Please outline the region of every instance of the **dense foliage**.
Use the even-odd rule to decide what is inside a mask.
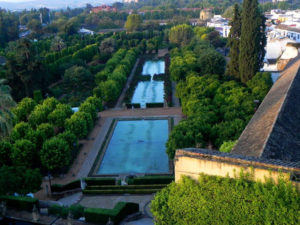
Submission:
[[[218,149],[224,142],[237,140],[256,109],[254,100],[258,100],[262,101],[272,84],[271,78],[269,73],[258,73],[245,85],[224,75],[225,67],[225,62],[224,57],[220,54],[209,44],[208,40],[203,40],[203,36],[211,36],[212,30],[199,28],[194,30],[195,35],[186,47],[180,49],[176,48],[172,49],[171,54],[170,74],[172,79],[177,82],[176,95],[180,98],[183,112],[188,118],[182,121],[172,130],[167,143],[167,152],[170,158],[174,158],[175,150],[179,148],[193,147],[212,148]]]
[[[200,175],[198,182],[184,176],[178,183],[171,183],[168,187],[157,193],[151,205],[151,210],[155,219],[155,223],[160,225],[177,224],[258,224],[299,224],[300,214],[300,197],[299,193],[292,184],[281,180],[278,184],[274,184],[271,180],[264,184],[259,182],[253,182],[242,178],[234,179]]]

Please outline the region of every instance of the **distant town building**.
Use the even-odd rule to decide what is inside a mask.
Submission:
[[[211,9],[204,9],[200,11],[200,20],[203,21],[207,21],[213,18],[213,14]]]
[[[95,32],[91,30],[83,28],[81,28],[78,32],[79,34],[90,35],[94,35]]]
[[[228,25],[229,23],[229,21],[221,16],[222,15],[215,15],[214,17],[210,19],[211,20],[207,22],[207,27],[214,27],[216,31],[218,31],[222,37],[228,37],[231,27],[232,26]]]
[[[91,9],[90,13],[94,13],[105,12],[115,12],[118,10],[114,7],[112,7],[107,5],[103,5],[101,6],[95,7]]]
[[[300,27],[298,28],[294,26],[290,26],[282,24],[280,24],[276,26],[274,31],[279,34],[277,36],[286,37],[297,42],[300,42]]]

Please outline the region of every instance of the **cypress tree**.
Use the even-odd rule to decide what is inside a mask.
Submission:
[[[266,39],[264,31],[265,29],[265,18],[261,13],[258,7],[258,0],[243,0],[242,18],[242,22],[240,43],[239,68],[242,82],[245,83],[253,77],[259,70],[262,65],[265,53],[264,48],[266,44]]]
[[[239,50],[240,45],[241,27],[241,14],[240,9],[238,4],[234,4],[234,15],[232,20],[230,23],[231,27],[229,35],[228,43],[227,45],[230,49],[229,55],[230,59],[229,63],[228,63],[226,71],[226,75],[234,77],[237,79],[240,79],[239,64],[239,58],[240,48]]]

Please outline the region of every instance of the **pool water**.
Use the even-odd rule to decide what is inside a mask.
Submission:
[[[162,60],[156,61],[149,60],[144,63],[143,68],[142,75],[149,75],[153,76],[155,74],[164,74],[165,72],[165,61]]]
[[[164,82],[162,81],[149,81],[147,82],[139,82],[135,90],[134,94],[132,98],[131,103],[140,103],[141,105],[142,106],[146,104],[147,103],[163,103],[164,101]]]
[[[139,82],[136,88],[132,98],[131,103],[135,104],[137,103],[141,104],[141,107],[144,108],[146,107],[146,103],[163,103],[164,101],[164,82],[162,81],[153,81],[153,76],[156,74],[164,74],[165,72],[165,61],[161,60],[157,61],[146,61],[143,66],[143,70],[142,75],[151,75],[151,81],[143,82]]]
[[[117,174],[154,173],[168,173],[169,171],[168,157],[165,151],[165,144],[168,138],[168,120],[134,120],[132,121],[118,121],[113,134],[108,145],[102,161],[97,173],[98,175],[109,174]]]

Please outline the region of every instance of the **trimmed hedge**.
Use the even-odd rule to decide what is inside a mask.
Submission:
[[[135,213],[139,211],[139,205],[136,203],[124,202],[120,202],[115,205],[114,209],[91,208],[88,208],[84,210],[84,214],[86,221],[86,222],[105,224],[109,221],[109,218],[115,223],[117,224],[122,221],[125,217],[131,214]]]
[[[136,108],[141,108],[141,107],[140,103],[126,103],[126,107],[129,109],[133,108],[131,107]]]
[[[159,189],[114,189],[96,190],[83,190],[83,193],[89,195],[97,195],[114,194],[150,194],[155,193],[161,190],[161,188],[157,188]]]
[[[69,207],[65,206],[61,206],[57,204],[56,204],[49,207],[48,212],[50,215],[54,215],[66,219],[70,211],[74,219],[78,219],[84,215],[84,207],[78,204],[79,205],[73,205]]]
[[[81,188],[81,185],[80,180],[75,180],[73,181],[68,183],[64,185],[60,184],[55,184],[51,185],[51,191],[54,192],[62,192],[71,190],[79,188]]]
[[[168,184],[174,181],[174,176],[146,176],[142,177],[128,178],[128,185],[134,185],[151,184]]]
[[[103,185],[115,185],[116,183],[116,178],[85,178],[85,181],[88,186]]]
[[[156,81],[164,81],[165,79],[165,74],[156,74],[153,76],[153,80]]]
[[[152,184],[148,185],[114,185],[94,186],[87,186],[85,190],[111,190],[134,189],[156,189],[163,188],[167,186],[167,184]]]
[[[7,207],[16,209],[21,210],[23,210],[32,211],[32,210],[35,204],[37,208],[39,205],[39,200],[35,198],[28,197],[12,196],[0,196],[0,201],[5,201],[7,205]]]
[[[146,108],[153,108],[164,107],[164,103],[146,103]]]

